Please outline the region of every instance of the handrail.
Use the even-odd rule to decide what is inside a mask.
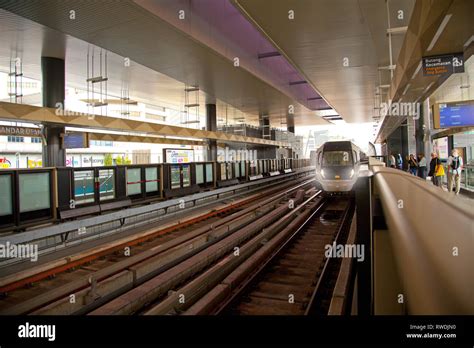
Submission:
[[[421,179],[404,172],[390,168],[374,167],[374,182],[381,201],[392,244],[409,314],[474,314],[474,212],[471,201],[445,192]]]

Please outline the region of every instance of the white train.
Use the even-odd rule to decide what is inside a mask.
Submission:
[[[320,185],[325,192],[347,192],[352,190],[353,186],[357,180],[359,174],[361,163],[361,158],[365,160],[365,154],[355,145],[349,141],[331,141],[325,143],[317,150],[315,155],[316,175]]]

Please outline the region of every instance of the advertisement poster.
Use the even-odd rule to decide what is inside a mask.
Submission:
[[[194,150],[186,149],[165,149],[165,157],[166,163],[189,163],[194,161]]]
[[[437,153],[440,159],[446,159],[449,157],[448,148],[448,142],[447,137],[437,139],[433,140],[433,151]]]

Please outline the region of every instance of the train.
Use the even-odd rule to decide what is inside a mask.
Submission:
[[[366,155],[361,149],[350,141],[327,141],[316,151],[314,161],[316,169],[316,177],[319,185],[325,193],[343,193],[352,191],[354,185],[357,180],[362,162],[365,161]]]

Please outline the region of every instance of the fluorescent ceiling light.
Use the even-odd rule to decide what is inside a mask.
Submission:
[[[404,90],[402,94],[403,97],[405,95],[407,91],[410,86],[410,84],[407,84],[407,85]]]
[[[413,74],[411,78],[413,80],[416,76],[420,70],[422,66],[422,63],[421,60],[417,68]]]
[[[474,35],[471,35],[471,36],[466,42],[464,45],[464,47],[468,47],[474,40]]]
[[[423,94],[429,90],[434,83],[434,81],[430,83],[424,90],[422,94]]]
[[[443,19],[429,46],[428,45],[427,51],[431,51],[431,50],[434,46],[444,30],[448,22],[452,16],[452,14],[447,14]]]

